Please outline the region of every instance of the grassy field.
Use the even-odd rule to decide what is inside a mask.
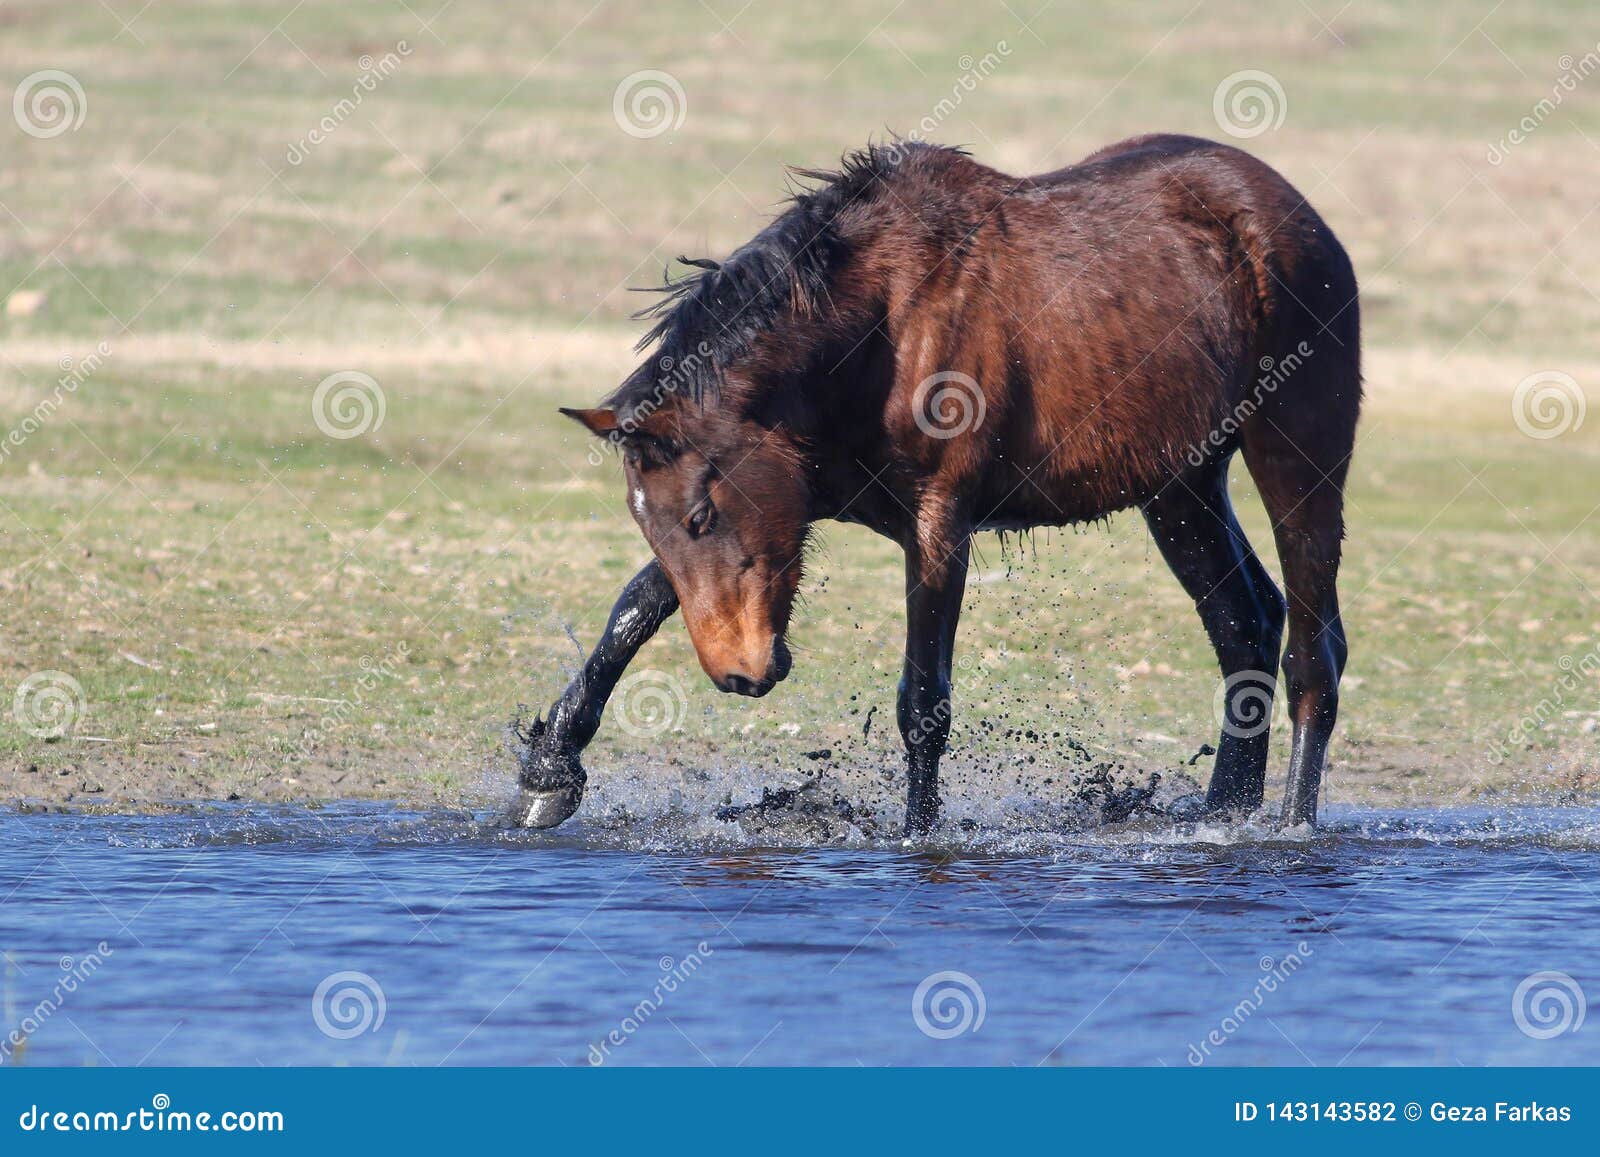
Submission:
[[[646,550],[622,507],[618,470],[553,410],[599,397],[631,366],[630,286],[652,282],[675,253],[723,253],[756,230],[783,191],[784,163],[822,165],[877,134],[918,129],[1010,171],[1044,171],[1130,134],[1162,128],[1224,138],[1213,96],[1233,73],[1260,69],[1279,86],[1265,130],[1238,142],[1277,166],[1307,194],[1349,247],[1364,287],[1370,398],[1352,478],[1343,601],[1353,649],[1326,799],[1565,798],[1592,785],[1600,610],[1600,420],[1577,421],[1600,382],[1600,94],[1594,26],[1583,3],[1288,3],[1269,15],[1258,3],[845,2],[810,20],[788,4],[710,0],[656,4],[172,0],[0,3],[0,75],[17,94],[0,169],[0,629],[0,799],[122,807],[179,799],[387,796],[421,802],[482,800],[511,782],[500,731],[515,706],[552,700]],[[1049,727],[1139,771],[1180,767],[1214,735],[1215,666],[1192,610],[1131,515],[1100,529],[1052,532],[1008,556],[987,537],[963,626],[968,656],[952,749],[965,767],[1066,766],[1060,745],[1028,746],[1008,729]],[[675,623],[640,658],[673,700],[669,734],[606,726],[587,759],[593,774],[677,775],[703,761],[738,762],[779,783],[821,746],[868,770],[898,766],[892,707],[901,635],[899,555],[863,531],[829,528],[796,634],[798,667],[785,688],[758,703],[716,694]],[[333,437],[315,420],[318,383],[340,372],[383,404],[356,437]],[[616,112],[618,86],[644,69],[670,73],[666,132]],[[1544,372],[1571,412],[1517,410],[1518,383]],[[1245,477],[1235,480],[1243,518],[1270,567],[1271,541]],[[32,100],[54,83],[64,124]]]

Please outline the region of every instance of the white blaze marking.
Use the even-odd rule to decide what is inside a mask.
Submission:
[[[642,487],[636,487],[633,492],[632,497],[633,505],[636,513],[642,518],[645,511],[645,495]]]

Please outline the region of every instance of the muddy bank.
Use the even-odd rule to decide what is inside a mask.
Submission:
[[[342,800],[383,800],[420,805],[491,805],[514,794],[515,761],[487,740],[481,744],[322,751],[312,760],[202,752],[152,754],[77,744],[39,759],[11,758],[0,764],[0,806],[145,814],[196,801],[308,803]],[[753,826],[815,828],[820,834],[850,824],[864,830],[897,827],[904,798],[903,769],[880,751],[822,749],[730,758],[704,744],[685,743],[679,751],[650,756],[599,744],[584,759],[591,780],[581,816],[625,825],[632,809],[661,805]],[[1188,759],[1147,766],[1110,758],[1068,740],[1037,744],[1004,759],[949,756],[941,780],[950,822],[977,821],[997,808],[1038,811],[1042,821],[1070,825],[1082,818],[1115,821],[1148,806],[1170,807],[1184,795],[1202,791],[1210,773],[1211,756],[1203,748]],[[1452,763],[1430,764],[1423,755],[1364,748],[1334,759],[1325,783],[1325,803],[1380,807],[1502,802],[1556,804],[1594,802],[1600,781],[1579,753],[1558,754],[1530,766],[1487,768]],[[1268,805],[1275,807],[1282,793],[1281,767],[1275,767],[1268,786]]]
[[[51,759],[13,759],[0,766],[0,804],[19,807],[109,812],[154,813],[173,805],[203,801],[282,803],[309,803],[343,799],[427,803],[450,802],[463,796],[460,774],[429,774],[428,768],[438,766],[432,751],[339,751],[314,760],[287,761],[266,756],[227,757],[205,753],[174,757],[91,748],[55,753]]]

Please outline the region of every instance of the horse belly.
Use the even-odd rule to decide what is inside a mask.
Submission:
[[[981,485],[977,507],[984,525],[997,529],[1090,522],[1145,502],[1178,475],[1203,461],[1222,383],[1213,379],[1209,365],[1178,373],[1176,367],[1164,367],[1160,376],[1129,375],[1118,389],[1041,388],[1045,383],[1035,381],[1029,405],[1009,416]],[[1117,380],[1090,374],[1081,380]]]
[[[980,530],[1019,530],[1039,526],[1059,526],[1096,521],[1145,501],[1157,487],[1104,469],[1062,472],[1047,462],[1036,462],[1031,469],[1020,462],[991,471],[976,504]]]

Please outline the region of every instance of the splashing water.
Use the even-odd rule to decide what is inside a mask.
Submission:
[[[0,814],[0,874],[12,882],[0,913],[5,989],[2,1063],[1017,1064],[1600,1063],[1600,1035],[1583,1018],[1600,954],[1600,812],[1586,808],[1335,811],[1318,831],[1178,820],[1187,783],[1128,789],[1085,782],[1054,803],[1002,798],[985,810],[959,802],[936,839],[904,847],[891,802],[848,793],[825,771],[774,788],[730,768],[689,784],[606,776],[572,824],[544,834],[508,827],[497,810],[410,811],[379,804],[306,809],[217,806],[147,817]]]

